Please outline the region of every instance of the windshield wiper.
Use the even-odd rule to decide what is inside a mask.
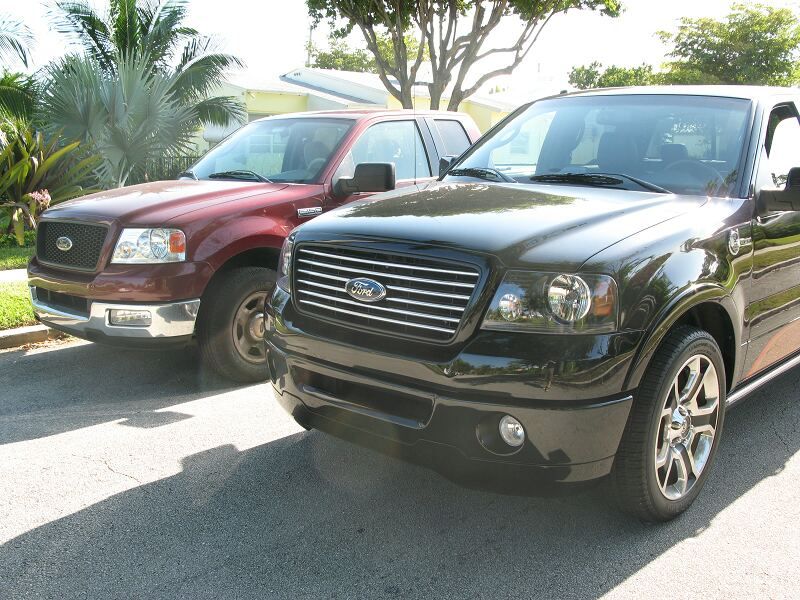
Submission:
[[[192,178],[190,179],[196,180],[198,179],[195,173],[191,170],[186,170],[181,172],[177,175],[178,180],[179,178],[185,177]]]
[[[631,176],[623,174],[611,173],[554,173],[554,174],[532,175],[529,180],[533,181],[547,183],[563,183],[568,184],[573,183],[603,187],[623,185],[623,179],[628,180],[649,191],[660,193],[672,193],[667,189],[650,182]]]
[[[255,172],[250,170],[231,170],[209,174],[207,178],[214,179],[227,179],[252,180],[267,183],[271,183],[271,181]]]
[[[495,169],[487,167],[467,167],[463,168],[459,168],[448,171],[445,175],[460,176],[467,176],[474,177],[490,181],[500,181],[512,183],[517,183],[516,180]]]

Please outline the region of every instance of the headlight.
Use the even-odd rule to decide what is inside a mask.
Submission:
[[[295,233],[288,236],[284,241],[279,257],[278,266],[278,276],[277,285],[286,292],[291,292],[291,273],[292,251],[294,243]]]
[[[550,333],[593,333],[614,332],[617,327],[617,288],[614,279],[605,275],[580,275],[509,271],[495,293],[482,325],[483,329],[536,331]]]
[[[179,229],[159,228],[126,228],[121,233],[114,250],[111,261],[113,263],[136,264],[152,264],[178,262],[185,261],[186,242],[184,233]]]

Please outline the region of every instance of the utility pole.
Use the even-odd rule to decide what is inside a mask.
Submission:
[[[311,55],[313,46],[312,45],[312,35],[314,27],[312,22],[309,26],[309,32],[307,46],[307,55],[305,67],[311,67]]]

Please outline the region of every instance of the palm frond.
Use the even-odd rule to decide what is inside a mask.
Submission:
[[[27,68],[30,56],[29,51],[33,43],[33,36],[29,28],[19,21],[0,15],[0,59],[9,60],[16,57]]]
[[[183,98],[190,99],[200,99],[211,93],[224,82],[226,71],[244,66],[242,61],[232,55],[214,52],[215,48],[213,41],[207,38],[196,38],[187,43],[175,70],[177,75],[176,88],[177,93]]]
[[[103,18],[85,0],[59,0],[49,14],[57,31],[69,37],[81,45],[86,52],[101,64],[104,69],[113,71],[114,65],[113,61],[114,49],[110,28]]]
[[[141,31],[137,6],[137,0],[111,0],[110,22],[111,40],[117,52],[122,55],[129,55],[137,53],[142,49]]]
[[[199,123],[206,125],[214,125],[225,126],[233,124],[241,124],[246,122],[247,118],[247,113],[246,108],[242,103],[234,97],[226,96],[206,98],[195,105]]]
[[[30,121],[34,113],[37,96],[37,85],[34,79],[19,73],[4,73],[0,78],[0,118],[15,121]]]

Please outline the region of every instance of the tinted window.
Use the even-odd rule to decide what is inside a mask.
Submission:
[[[455,120],[448,120],[434,119],[436,129],[440,135],[444,145],[443,154],[448,155],[459,155],[465,151],[470,145],[470,141],[461,123]]]
[[[241,170],[251,171],[272,181],[296,183],[308,183],[316,181],[353,122],[348,119],[315,119],[300,118],[258,121],[245,126],[207,153],[192,169],[197,178],[203,179],[214,173]]]
[[[414,121],[388,121],[370,126],[359,138],[345,157],[334,175],[334,179],[344,176],[349,177],[353,175],[356,163],[395,163],[397,181],[428,177],[431,175],[426,152],[418,130]]]
[[[781,188],[785,186],[789,169],[800,166],[800,123],[794,113],[785,107],[772,112],[766,141],[767,163],[767,170],[773,184]]]
[[[498,170],[521,183],[531,182],[530,177],[570,174],[620,174],[653,183],[675,193],[724,196],[729,194],[737,177],[751,104],[749,100],[717,97],[642,94],[638,95],[611,95],[569,96],[536,102],[476,144],[456,168],[487,167]],[[619,188],[640,190],[644,188],[628,179]],[[575,179],[563,181],[552,185],[575,185]]]

